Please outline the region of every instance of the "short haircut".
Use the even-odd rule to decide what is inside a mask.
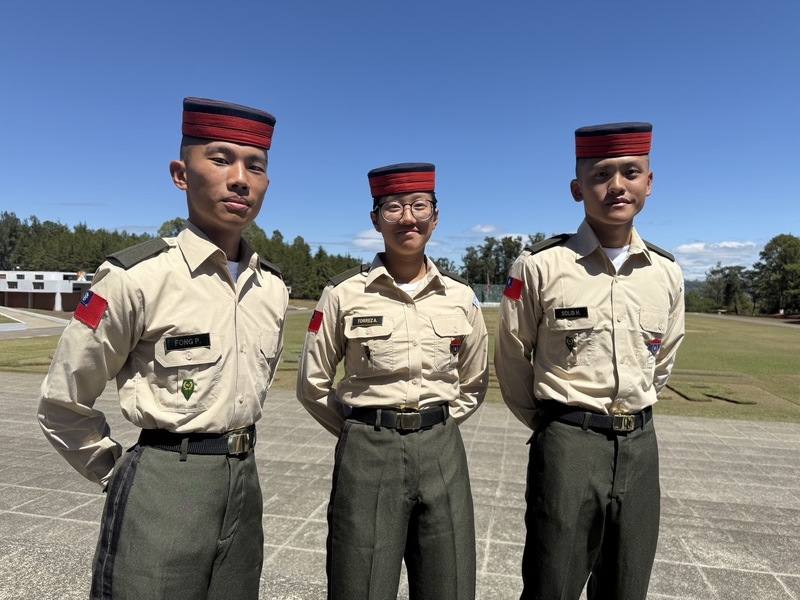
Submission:
[[[186,162],[188,149],[192,145],[205,145],[216,140],[213,140],[198,138],[190,136],[182,136],[179,151],[180,160]],[[268,163],[268,158],[269,152],[265,149],[263,149],[264,152],[265,162]]]
[[[575,173],[576,179],[580,179],[580,173],[584,166],[590,162],[607,158],[614,158],[612,157],[595,157],[593,158],[576,158]],[[650,161],[650,154],[646,155],[642,155],[647,159],[649,167]]]

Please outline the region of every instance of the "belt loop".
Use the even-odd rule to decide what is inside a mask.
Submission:
[[[591,413],[587,411],[584,414],[582,426],[581,426],[584,431],[588,431],[589,424],[591,417]]]
[[[377,408],[376,410],[376,414],[374,426],[374,430],[376,431],[380,431],[381,427],[382,410],[381,408]]]
[[[449,416],[449,405],[446,403],[444,403],[440,405],[443,413],[443,420],[442,422],[446,424],[447,420]]]
[[[180,449],[180,453],[179,462],[186,462],[188,454],[189,438],[184,436],[181,440]]]

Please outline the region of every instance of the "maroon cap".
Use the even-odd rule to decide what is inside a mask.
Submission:
[[[183,100],[183,114],[182,133],[186,136],[224,141],[253,146],[269,150],[271,143],[276,118],[269,113],[241,105],[208,99],[188,97]]]
[[[627,123],[615,123],[578,128],[575,132],[576,158],[604,158],[611,157],[645,155],[650,153],[652,138],[652,124],[644,122],[631,122]]]

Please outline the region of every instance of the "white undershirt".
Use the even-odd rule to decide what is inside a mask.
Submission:
[[[410,295],[419,287],[421,280],[415,282],[403,283],[396,284],[398,288]]]
[[[227,263],[230,274],[233,281],[236,282],[238,277],[239,271],[239,265],[238,261],[232,261],[228,260]]]
[[[602,249],[614,266],[617,273],[629,256],[629,251],[630,245],[626,245],[619,248],[610,248],[602,247]]]

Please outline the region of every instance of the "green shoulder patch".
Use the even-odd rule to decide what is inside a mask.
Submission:
[[[261,268],[270,271],[278,277],[283,279],[281,270],[278,266],[260,257],[259,256],[259,261]]]
[[[440,270],[440,274],[445,276],[458,282],[468,286],[470,285],[468,281],[460,276],[452,272],[448,271]]]
[[[162,238],[155,238],[119,251],[106,257],[109,262],[126,270],[147,259],[156,256],[171,246]]]
[[[526,248],[532,255],[542,251],[557,246],[562,245],[573,235],[564,233],[552,237],[538,242]]]
[[[675,263],[675,258],[672,254],[661,248],[645,240],[643,240],[647,248],[651,251]]]
[[[358,274],[368,272],[371,265],[367,263],[362,264],[354,267],[332,277],[329,281],[330,285],[336,286],[348,279]]]

